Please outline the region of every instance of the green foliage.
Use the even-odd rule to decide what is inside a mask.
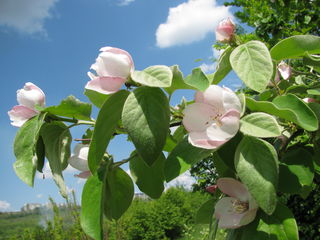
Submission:
[[[131,78],[136,82],[146,86],[155,87],[170,87],[171,85],[173,75],[171,70],[169,67],[162,65],[159,65],[155,66],[151,66],[147,68],[142,71],[135,71],[131,74]]]

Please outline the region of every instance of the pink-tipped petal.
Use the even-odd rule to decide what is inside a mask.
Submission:
[[[31,82],[27,82],[24,86],[24,88],[17,91],[17,100],[19,104],[30,108],[33,109],[34,109],[35,105],[38,105],[43,107],[45,104],[45,95],[41,89],[32,83]]]
[[[9,115],[11,122],[12,120],[11,125],[12,125],[16,127],[20,127],[29,119],[38,114],[38,112],[37,111],[25,106],[19,105],[15,106],[8,112],[8,114]]]
[[[111,94],[116,92],[119,91],[122,86],[125,82],[126,80],[122,78],[116,77],[97,77],[87,83],[85,87],[87,89],[102,93],[103,94]]]
[[[74,177],[76,177],[86,179],[92,175],[90,171],[84,171],[78,174],[75,174]]]
[[[230,139],[238,132],[239,128],[239,124],[240,112],[236,111],[238,110],[230,110],[226,113],[219,119],[218,118],[218,123],[214,123],[206,129],[207,133],[207,134],[211,140],[216,141],[225,141]]]
[[[238,97],[231,89],[224,87],[223,96],[223,103],[224,109],[226,112],[232,109],[234,109],[240,112],[241,112],[241,105],[240,101]]]
[[[212,106],[216,112],[221,113],[225,112],[224,111],[223,102],[223,93],[224,89],[219,86],[215,85],[211,85],[203,92],[198,91],[195,95],[195,102],[198,103],[204,103],[208,104]]]
[[[230,41],[233,36],[235,30],[235,26],[231,19],[229,18],[227,18],[219,23],[217,27],[215,32],[216,34],[216,40],[218,41],[222,41],[222,42],[226,41]]]
[[[213,121],[212,117],[216,115],[217,113],[213,107],[207,104],[201,103],[195,103],[187,106],[183,112],[184,116],[182,123],[189,132],[197,131],[199,132],[204,131],[207,127],[211,125]]]
[[[196,147],[207,149],[214,149],[219,147],[225,143],[227,141],[214,141],[210,139],[205,131],[201,132],[190,132],[189,135],[188,139],[189,143]]]
[[[251,196],[247,189],[245,185],[244,185],[240,182],[232,178],[219,178],[217,181],[217,185],[220,190],[227,195],[238,199],[241,201],[246,202],[248,202],[251,197]]]

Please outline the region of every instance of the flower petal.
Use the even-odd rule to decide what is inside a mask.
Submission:
[[[35,105],[39,105],[43,107],[45,104],[45,95],[41,89],[32,83],[31,82],[27,82],[24,86],[24,88],[17,91],[17,100],[19,104],[30,108],[33,109],[34,109]]]
[[[76,169],[80,170],[81,171],[89,171],[88,162],[87,158],[88,160],[89,145],[86,145],[78,143],[75,147],[74,149],[74,153],[69,159],[69,164]]]
[[[225,112],[227,112],[232,109],[234,109],[240,112],[241,112],[241,105],[240,101],[238,97],[231,89],[224,87],[223,96],[223,104]]]
[[[233,204],[234,201],[237,201],[237,199],[232,197],[223,197],[217,202],[215,206],[215,210],[214,215],[215,215],[217,219],[219,219],[224,215],[229,215],[234,213],[234,209]]]
[[[85,87],[87,89],[102,93],[103,94],[111,94],[118,91],[122,86],[125,83],[126,79],[115,77],[97,77],[87,83]]]
[[[219,228],[234,229],[238,228],[242,226],[241,221],[245,214],[244,213],[240,214],[235,213],[233,214],[222,215],[219,220],[218,225]]]
[[[74,177],[76,177],[86,179],[92,175],[90,171],[84,171],[78,174],[75,174]]]
[[[280,73],[280,74],[284,80],[286,80],[290,78],[291,74],[291,67],[287,64],[285,62],[281,61],[278,65],[278,70]]]
[[[182,122],[186,129],[190,132],[195,131],[199,131],[199,132],[203,131],[209,126],[213,123],[213,121],[212,117],[216,115],[217,113],[210,105],[202,103],[195,103],[187,106],[184,111],[184,117]]]
[[[227,195],[238,199],[243,202],[248,202],[251,197],[251,196],[247,189],[245,185],[238,181],[232,178],[219,178],[217,181],[217,185],[220,190]]]
[[[256,208],[245,212],[244,213],[244,214],[240,221],[240,226],[242,226],[246,225],[250,223],[255,219],[256,215],[258,209]]]
[[[19,105],[15,106],[8,112],[8,114],[9,115],[11,122],[12,120],[11,125],[12,125],[16,127],[20,127],[29,119],[38,114],[38,112],[37,111],[25,106]]]
[[[196,92],[195,97],[195,102],[198,103],[205,103],[211,105],[217,113],[221,113],[222,114],[225,112],[223,106],[223,101],[222,103],[223,97],[223,88],[217,85],[211,85],[203,92],[199,92],[201,91]]]
[[[218,121],[219,121],[216,125],[216,123],[211,124],[207,129],[207,134],[211,140],[216,141],[225,141],[231,139],[238,131],[239,130],[240,114],[241,113],[236,110],[230,110],[222,116]]]
[[[188,139],[191,144],[196,147],[207,149],[213,149],[217,148],[226,142],[227,141],[214,141],[209,138],[205,130],[202,132],[190,132],[189,135]]]

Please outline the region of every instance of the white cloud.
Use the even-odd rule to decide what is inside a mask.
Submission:
[[[187,189],[191,189],[192,185],[197,182],[196,181],[191,175],[189,171],[187,171],[175,179],[166,184],[166,189],[167,189],[173,186],[182,186],[186,188]]]
[[[37,33],[46,33],[44,26],[44,20],[51,17],[50,10],[58,0],[0,0],[0,25],[6,26],[17,30],[21,32],[30,34]]]
[[[11,204],[6,201],[1,201],[0,199],[0,211],[4,211],[9,209],[11,205],[9,205]]]
[[[188,0],[188,2],[183,3],[173,8],[169,8],[169,14],[165,23],[160,24],[157,29],[156,34],[157,46],[161,48],[170,47],[176,45],[190,44],[190,43],[204,39],[209,32],[213,32],[218,23],[223,19],[232,15],[228,7],[222,6],[218,6],[215,0]]]
[[[119,5],[120,6],[126,6],[130,4],[136,0],[120,0]]]
[[[43,196],[43,194],[37,194],[36,197],[38,198],[42,198]]]
[[[207,74],[209,73],[213,73],[216,69],[217,62],[220,56],[224,50],[221,50],[219,51],[215,49],[213,49],[213,60],[211,55],[211,57],[209,57],[209,58],[211,62],[209,63],[202,63],[200,66],[201,70]]]

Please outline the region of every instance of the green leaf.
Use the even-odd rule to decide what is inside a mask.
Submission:
[[[282,159],[282,163],[279,169],[279,191],[287,193],[300,193],[300,192],[304,186],[310,186],[313,181],[314,173],[313,156],[306,150],[302,148],[299,148],[286,152]]]
[[[45,148],[43,140],[41,136],[39,136],[36,144],[36,148],[37,162],[37,170],[40,172],[42,172],[43,166],[44,168],[45,156]]]
[[[246,98],[247,107],[252,111],[260,111],[268,113],[293,122],[308,131],[314,131],[318,129],[318,121],[313,111],[309,108],[307,104],[293,94],[287,94],[289,95],[280,96],[276,97],[272,102],[264,101],[256,101],[251,98]]]
[[[276,206],[277,200],[276,190],[278,183],[278,166],[277,153],[271,144],[261,139],[249,136],[244,136],[244,137],[238,146],[235,156],[235,168],[241,180],[247,187],[249,191],[260,207],[268,214],[272,214]]]
[[[66,125],[60,122],[53,122],[51,123],[47,123],[43,125],[40,132],[44,142],[45,148],[46,156],[49,162],[50,168],[52,172],[53,178],[60,190],[61,195],[67,199],[67,192],[63,177],[62,172],[68,165],[68,160],[70,156],[70,146],[72,139],[70,132]]]
[[[307,90],[307,93],[311,95],[314,95],[319,96],[320,94],[320,89],[318,88],[316,89],[311,89]]]
[[[119,120],[120,120],[124,104],[129,94],[129,92],[125,90],[120,90],[114,94],[109,97],[105,102],[101,108],[96,121],[95,126],[90,144],[88,156],[88,164],[91,172],[95,172],[99,165],[103,157],[107,147],[114,132]]]
[[[192,165],[205,158],[209,156],[214,150],[211,150],[199,148],[192,146],[188,141],[188,137],[186,137],[180,142],[179,142],[169,155],[165,162],[165,166],[164,170],[165,176],[166,181],[168,182],[172,180],[180,175],[189,169]]]
[[[13,166],[16,174],[21,180],[30,186],[33,186],[34,182],[34,178],[38,162],[38,157],[36,153],[36,147],[38,140],[39,136],[39,132],[43,122],[44,115],[38,115],[24,123],[18,131],[14,141],[14,152],[16,159],[16,161]]]
[[[97,174],[89,177],[85,184],[83,188],[82,194],[81,207],[81,213],[80,220],[82,229],[91,237],[96,240],[103,240],[103,232],[102,228],[103,224],[103,211],[102,206],[103,186],[103,182],[99,178]]]
[[[270,53],[272,57],[272,59],[279,61],[284,59],[297,58],[301,57],[306,56],[309,54],[315,54],[320,53],[320,37],[309,35],[296,35],[298,36],[293,36],[283,40],[276,44],[270,51]]]
[[[259,112],[255,112],[257,113],[252,113],[248,115],[247,115],[240,120],[240,131],[244,133],[245,134],[257,137],[266,138],[272,137],[276,137],[281,135],[281,129],[278,123],[274,117],[268,114]]]
[[[167,87],[163,89],[170,95],[172,95],[173,92],[178,89],[195,89],[194,87],[190,86],[184,82],[183,75],[178,66],[179,65],[173,65],[175,66],[171,66],[170,68],[173,74],[172,83],[170,87]]]
[[[229,59],[233,49],[230,47],[226,48],[219,58],[217,65],[216,70],[213,74],[209,74],[207,77],[209,78],[210,84],[217,84],[221,82],[228,74],[232,69]]]
[[[261,212],[258,214],[254,222],[239,229],[235,230],[235,237],[229,239],[232,240],[234,239],[239,240],[257,239],[262,240],[299,240],[297,225],[293,215],[289,209],[285,205],[278,203],[276,208],[273,214],[269,216]]]
[[[142,71],[135,71],[131,74],[131,78],[136,82],[141,84],[144,85],[152,87],[169,87],[171,86],[173,74],[169,67],[168,67],[164,65],[157,65],[155,66],[151,66],[147,68]]]
[[[132,181],[129,175],[125,171],[118,167],[117,167],[107,172],[107,178],[105,187],[104,208],[104,212],[108,219],[113,219],[118,220],[122,215],[129,207],[132,201],[134,194],[134,186]]]
[[[86,89],[85,90],[84,95],[86,95],[89,99],[91,103],[92,103],[99,108],[101,108],[103,104],[111,95],[108,95],[97,92],[92,90]]]
[[[152,166],[147,165],[142,158],[137,155],[130,160],[129,164],[131,175],[139,189],[146,194],[152,198],[159,198],[164,190],[164,173],[163,173],[165,158],[162,153],[157,160],[156,160]]]
[[[61,116],[78,119],[81,120],[91,120],[91,104],[86,103],[82,102],[78,99],[71,95],[66,98],[66,99],[62,100],[60,104],[56,106],[51,106],[44,109],[43,111],[52,114],[56,115]]]
[[[210,224],[211,221],[214,213],[214,207],[217,201],[217,199],[213,198],[211,198],[201,205],[196,214],[195,221],[196,223],[201,224]]]
[[[124,128],[126,129],[138,152],[147,164],[151,165],[159,156],[165,144],[167,135],[169,130],[169,123],[170,113],[168,100],[163,91],[159,88],[139,87],[130,93],[125,103],[122,115],[122,120]]]
[[[184,81],[189,85],[200,91],[204,91],[208,88],[210,84],[208,79],[204,73],[202,72],[201,68],[195,68],[191,71],[193,72],[185,78]]]
[[[163,147],[163,151],[170,152],[173,150],[177,143],[176,142],[171,134],[168,134],[166,140],[165,146]]]
[[[273,72],[273,65],[271,57],[268,49],[262,42],[256,41],[251,41],[236,47],[238,48],[234,49],[230,56],[230,62],[233,69],[241,80],[250,88],[258,92],[263,92],[266,88],[272,76]]]

